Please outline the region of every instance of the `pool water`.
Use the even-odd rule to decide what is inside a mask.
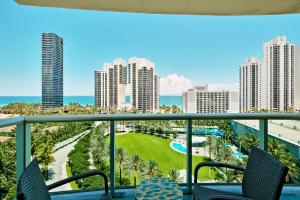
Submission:
[[[236,152],[234,153],[233,154],[233,155],[238,157],[241,158],[242,158],[246,156],[242,153],[240,152]]]
[[[173,148],[182,153],[186,153],[186,146],[185,148],[182,144],[174,142],[173,141],[172,146]]]
[[[170,144],[172,145],[171,146],[176,150],[182,153],[186,153],[186,148],[183,144],[174,142]],[[246,156],[242,153],[240,152],[236,152],[231,155],[238,157],[239,158],[243,158]],[[231,146],[233,145],[227,144],[224,145],[227,146]]]
[[[205,134],[206,135],[222,136],[224,136],[224,133],[218,129],[216,128],[211,128],[209,129],[195,129],[193,133],[197,135]]]

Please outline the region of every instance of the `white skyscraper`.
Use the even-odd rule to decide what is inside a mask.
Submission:
[[[155,111],[159,109],[159,98],[160,94],[159,87],[159,76],[155,72],[155,64],[148,60],[143,58],[139,58],[133,57],[128,60],[128,83],[130,84],[131,92],[131,100],[132,108],[135,108],[142,112],[151,112]]]
[[[299,111],[300,109],[300,45],[297,45],[295,48],[295,106],[294,104],[295,108],[295,109]]]
[[[248,58],[246,59],[246,63],[240,66],[239,77],[239,104],[240,112],[253,112],[258,111],[262,109],[266,109],[266,105],[265,100],[266,102],[265,92],[262,91],[263,84],[261,83],[263,82],[265,78],[263,73],[262,72],[262,65],[258,59],[253,57],[252,58]]]
[[[285,36],[279,36],[274,39],[265,43],[263,47],[264,51],[264,62],[263,71],[266,76],[265,84],[266,83],[262,89],[262,92],[266,92],[266,102],[268,105],[268,110],[275,111],[283,111],[294,108],[295,92],[295,45],[288,43],[288,42]]]
[[[113,61],[113,64],[109,63],[105,63],[103,66],[103,70],[99,71],[95,71],[95,106],[105,108],[114,108],[118,109],[122,108],[125,104],[125,99],[126,77],[127,77],[126,70],[126,62],[121,59],[117,59]]]
[[[215,113],[234,112],[238,112],[238,107],[235,105],[238,105],[237,94],[237,92],[223,91],[209,91],[208,89],[208,85],[204,85],[206,86],[201,86],[195,87],[184,92],[183,95],[183,112],[188,113]]]

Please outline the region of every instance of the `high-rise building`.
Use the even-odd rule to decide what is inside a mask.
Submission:
[[[295,108],[300,107],[300,92],[297,86],[300,82],[300,71],[295,66],[295,45],[289,43],[285,36],[279,36],[274,39],[263,44],[263,61],[262,65],[257,59],[252,58],[247,60],[245,64],[240,66],[240,92],[239,96],[240,102],[240,112],[248,112],[264,110],[273,111],[275,112],[280,111],[294,110]]]
[[[300,111],[300,45],[297,45],[295,48],[295,103],[294,107],[295,105],[295,110]]]
[[[95,84],[94,97],[95,95],[95,106],[98,107],[105,108],[109,108],[109,85],[109,75],[108,71],[111,67],[111,64],[109,63],[104,63],[103,68],[103,70],[96,70],[94,74]]]
[[[63,106],[63,40],[64,39],[53,33],[42,33],[42,108],[52,108],[56,107]]]
[[[263,97],[262,90],[262,82],[264,78],[262,72],[262,65],[258,59],[253,57],[252,58],[248,58],[246,59],[246,63],[240,66],[239,77],[239,106],[240,112],[254,112],[262,109],[266,109],[265,103],[265,98]]]
[[[238,108],[234,106],[238,104],[237,96],[238,96],[237,92],[223,91],[209,91],[208,86],[209,85],[204,85],[206,86],[201,86],[195,87],[184,92],[183,95],[183,112],[188,113],[217,113],[234,112],[238,112]]]
[[[155,72],[155,64],[148,60],[143,58],[139,58],[133,57],[128,60],[128,68],[129,72],[128,77],[128,83],[130,84],[131,92],[131,104],[132,108],[135,108],[142,112],[151,112],[155,111],[159,109],[159,93],[160,95],[159,86],[159,76]]]
[[[99,71],[95,71],[95,106],[105,108],[114,108],[118,109],[122,108],[125,104],[125,94],[127,74],[126,69],[126,62],[121,59],[117,59],[113,61],[113,64],[109,63],[105,63],[103,66],[103,70]]]
[[[266,83],[265,88],[262,88],[262,92],[266,92],[266,97],[268,108],[268,110],[275,111],[285,111],[290,109],[294,109],[295,93],[295,45],[289,43],[285,36],[279,36],[274,39],[265,43],[263,47],[264,51],[264,57],[263,70],[266,75],[264,83]]]

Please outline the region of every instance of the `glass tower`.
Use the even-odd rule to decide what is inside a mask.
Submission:
[[[58,107],[63,105],[63,40],[64,39],[53,33],[42,33],[42,106],[44,109]]]

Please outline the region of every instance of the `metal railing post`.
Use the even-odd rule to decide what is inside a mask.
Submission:
[[[18,124],[16,130],[16,171],[17,179],[18,181],[21,175],[24,171],[25,169],[31,161],[31,124],[21,123],[23,124]]]
[[[115,121],[110,121],[110,186],[111,194],[114,198],[115,192]]]
[[[189,119],[187,121],[187,142],[186,140],[187,148],[187,155],[186,159],[187,167],[187,179],[186,177],[187,185],[187,193],[192,193],[192,121],[193,120]]]
[[[268,120],[266,119],[260,119],[259,122],[259,146],[260,148],[266,150],[267,152],[268,146]]]

